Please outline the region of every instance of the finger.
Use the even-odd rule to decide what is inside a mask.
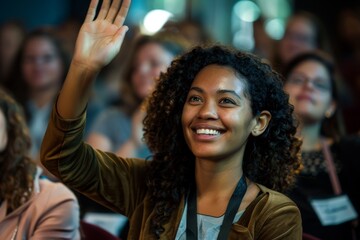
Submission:
[[[89,6],[88,11],[86,15],[85,22],[89,22],[93,21],[93,20],[95,16],[98,3],[99,0],[92,0]]]
[[[118,27],[122,26],[124,22],[127,15],[128,11],[130,7],[131,0],[123,0],[121,7],[118,13],[114,22],[114,24],[118,26]]]
[[[103,0],[103,2],[98,16],[97,19],[101,19],[99,20],[105,19],[106,16],[109,10],[110,4],[110,0]]]
[[[113,0],[112,4],[111,5],[110,9],[106,17],[106,20],[110,22],[111,23],[113,23],[115,17],[119,9],[120,4],[121,0]]]

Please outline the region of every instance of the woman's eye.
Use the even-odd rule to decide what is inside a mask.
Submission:
[[[200,102],[201,102],[201,98],[198,96],[190,96],[188,99],[188,101],[193,103]]]
[[[313,83],[314,87],[320,90],[327,91],[331,89],[331,86],[328,84],[324,82],[322,82],[314,81]]]
[[[224,98],[220,100],[220,103],[225,104],[235,104],[237,103],[233,100],[229,98]]]
[[[151,61],[150,64],[151,68],[156,68],[162,65],[163,65],[163,63],[159,61]]]
[[[306,80],[302,78],[298,77],[293,77],[289,79],[289,83],[295,84],[298,85],[302,85],[304,84]]]
[[[150,66],[152,67],[150,68],[155,68],[159,66],[159,63],[157,62],[151,62]]]

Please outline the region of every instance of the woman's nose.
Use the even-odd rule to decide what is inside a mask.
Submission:
[[[308,89],[314,89],[315,85],[314,82],[309,79],[306,79],[303,84],[303,88]]]
[[[144,63],[142,64],[137,68],[139,73],[144,74],[148,73],[150,70],[150,65],[148,63]]]
[[[216,119],[218,118],[217,105],[216,103],[207,101],[209,102],[204,102],[204,103],[201,107],[198,114],[199,118],[206,119]]]

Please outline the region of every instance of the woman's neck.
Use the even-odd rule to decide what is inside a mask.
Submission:
[[[321,128],[321,124],[319,123],[320,124],[305,125],[301,125],[303,126],[299,127],[298,133],[302,139],[303,143],[302,144],[302,151],[309,151],[320,150],[321,148],[321,136],[320,132]]]
[[[199,213],[215,216],[222,215],[225,211],[228,203],[237,184],[243,173],[242,170],[242,162],[226,164],[217,162],[197,160],[196,165],[196,184],[197,190],[198,212]]]
[[[242,169],[241,165],[238,166],[217,168],[216,166],[203,166],[208,164],[203,164],[199,163],[196,169],[196,178],[198,195],[202,195],[222,192],[228,189],[233,189],[242,175]]]

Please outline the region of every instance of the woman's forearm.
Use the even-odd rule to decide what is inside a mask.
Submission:
[[[91,91],[92,85],[99,71],[92,69],[88,66],[81,64],[72,61],[71,65],[62,89],[59,95],[57,103],[57,109],[60,116],[65,119],[70,119],[77,118],[84,111],[89,99]]]

